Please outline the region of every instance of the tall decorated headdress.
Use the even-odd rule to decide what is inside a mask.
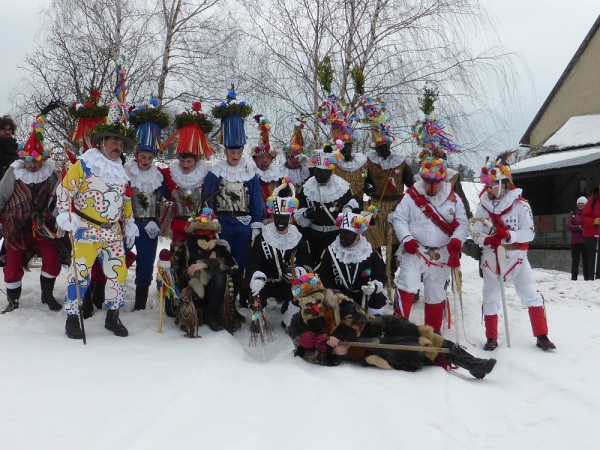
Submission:
[[[290,178],[283,178],[280,185],[274,189],[272,195],[267,200],[267,210],[270,214],[277,215],[290,215],[299,207],[299,202],[297,198],[295,198],[295,188]],[[288,188],[290,192],[290,196],[280,196],[281,191]]]
[[[295,298],[299,298],[308,296],[316,292],[320,292],[326,290],[317,274],[309,272],[302,275],[298,277],[293,278],[291,283],[292,285],[292,293]]]
[[[106,121],[109,107],[104,105],[99,105],[101,94],[98,89],[93,86],[90,87],[88,96],[84,99],[83,103],[73,102],[69,108],[69,112],[77,121],[76,127],[70,140],[77,143],[82,146],[84,151],[94,146],[91,140],[91,132],[96,126]]]
[[[226,100],[212,108],[212,115],[217,119],[221,119],[221,126],[218,132],[218,141],[227,148],[244,148],[246,140],[244,125],[244,119],[252,113],[252,107],[244,101],[238,101],[236,92],[233,83],[227,94]]]
[[[306,154],[305,151],[305,145],[302,130],[304,129],[305,123],[301,118],[295,118],[294,129],[289,143],[282,148],[286,157],[295,157],[302,154]]]
[[[321,104],[317,112],[317,118],[322,124],[329,125],[331,129],[331,134],[330,145],[336,145],[355,142],[355,134],[350,121],[355,120],[350,105],[337,97],[335,94],[330,94]]]
[[[28,138],[23,147],[18,149],[18,156],[26,162],[40,161],[48,159],[52,153],[43,147],[44,133],[46,126],[48,122],[47,118],[47,114],[51,111],[59,107],[62,103],[53,101],[48,104],[36,117],[34,121],[31,125],[31,131]]]
[[[336,151],[332,152],[326,152],[322,150],[312,150],[309,155],[309,160],[312,167],[317,168],[331,170],[335,169],[335,168],[343,158],[340,152]]]
[[[480,181],[485,184],[488,184],[494,181],[505,179],[509,179],[508,186],[510,190],[516,188],[512,182],[512,175],[508,161],[515,151],[505,151],[498,156],[496,160],[493,160],[487,157],[484,165],[481,170]]]
[[[444,123],[434,117],[433,113],[435,109],[434,104],[438,97],[437,90],[431,88],[425,87],[423,96],[418,99],[421,110],[424,114],[426,118],[417,120],[411,127],[411,134],[415,138],[417,146],[421,148],[418,158],[422,161],[426,158],[431,156],[439,158],[446,158],[448,153],[461,153],[460,146],[453,141],[454,136],[446,132]]]
[[[350,211],[346,211],[339,214],[336,220],[336,225],[338,228],[348,230],[360,235],[361,235],[369,228],[371,217],[372,219],[373,214],[368,212],[361,212],[360,214],[354,213]]]
[[[438,157],[431,156],[427,156],[422,160],[419,172],[419,176],[426,181],[444,181],[447,176],[447,163],[446,159]]]
[[[369,145],[374,148],[387,144],[391,144],[395,138],[391,132],[389,123],[390,115],[387,104],[382,97],[376,97],[364,96],[359,99],[359,104],[363,111],[365,117],[361,120],[369,124],[372,138],[372,143]]]
[[[186,233],[200,234],[207,231],[213,233],[219,233],[221,230],[221,226],[216,215],[212,209],[208,207],[204,207],[194,216],[188,219],[188,223],[185,228]]]
[[[126,96],[126,85],[125,83],[126,71],[118,66],[115,72],[117,79],[112,102],[110,103],[107,116],[105,121],[95,126],[91,133],[91,141],[98,146],[106,137],[116,137],[124,140],[124,146],[125,150],[132,150],[136,144],[136,138],[135,131],[128,127],[127,117]]]
[[[271,127],[270,120],[262,115],[260,114],[254,116],[254,118],[257,123],[260,136],[259,140],[257,145],[251,149],[251,156],[254,157],[264,153],[269,154],[274,158],[277,156],[278,152],[276,148],[270,144],[270,133]]]
[[[129,121],[134,127],[137,139],[138,146],[137,151],[149,151],[155,153],[163,152],[163,143],[161,137],[162,129],[168,126],[169,122],[169,116],[165,113],[161,111],[159,100],[155,98],[150,98],[146,104],[140,105],[132,109],[129,113]]]
[[[190,109],[183,112],[175,117],[175,122],[178,130],[166,140],[165,146],[169,145],[177,137],[176,154],[187,154],[206,159],[215,153],[214,149],[209,145],[206,135],[212,131],[214,125],[206,116],[202,111],[202,106],[200,102],[193,102]]]

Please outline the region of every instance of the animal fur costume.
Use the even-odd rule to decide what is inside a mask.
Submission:
[[[404,318],[388,315],[377,317],[370,316],[348,297],[323,288],[322,286],[312,286],[296,298],[301,310],[293,318],[287,331],[296,346],[295,355],[311,363],[329,366],[336,366],[343,360],[357,360],[365,365],[369,365],[384,369],[415,371],[426,365],[437,365],[447,368],[454,364],[467,369],[476,378],[481,378],[490,373],[496,362],[495,358],[487,360],[475,358],[453,343],[434,333],[432,327],[425,325],[418,326]],[[451,350],[450,354],[440,353],[434,350],[425,352],[354,347],[350,346],[348,354],[344,356],[339,356],[333,353],[333,348],[326,344],[328,336],[334,336],[341,341],[412,345],[430,347],[447,348]]]

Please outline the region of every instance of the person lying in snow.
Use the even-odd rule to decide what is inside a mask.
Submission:
[[[309,273],[293,280],[292,287],[295,301],[299,303],[300,311],[294,315],[288,328],[288,334],[296,347],[294,355],[302,357],[307,362],[328,366],[335,366],[346,360],[359,362],[384,369],[415,371],[430,364],[448,369],[454,365],[466,369],[475,378],[482,379],[493,370],[497,360],[476,358],[454,343],[434,333],[432,327],[425,325],[418,326],[407,319],[391,315],[371,316],[348,297],[325,288],[316,274]],[[341,342],[360,342],[430,347],[431,351],[396,350],[339,345]],[[448,349],[448,353],[439,352],[439,348]]]

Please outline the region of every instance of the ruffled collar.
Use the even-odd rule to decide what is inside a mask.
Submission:
[[[219,160],[212,166],[211,171],[216,177],[221,177],[230,182],[243,182],[251,180],[255,174],[252,164],[247,158],[242,158],[237,166],[232,166],[228,164],[227,160]]]
[[[373,250],[370,244],[363,235],[361,236],[356,246],[349,248],[344,247],[341,245],[339,235],[330,246],[330,247],[336,258],[336,259],[345,264],[355,263],[359,263],[367,259],[371,254]]]
[[[163,181],[163,176],[154,164],[150,166],[148,170],[144,171],[140,171],[136,160],[132,160],[125,163],[125,168],[130,178],[131,186],[138,189],[142,192],[153,192],[161,186]]]
[[[349,172],[353,172],[361,168],[365,164],[367,160],[367,156],[361,153],[353,153],[350,161],[343,160],[339,161],[339,167],[343,170]]]
[[[285,164],[280,167],[282,178],[287,177],[291,178],[293,184],[297,186],[303,184],[310,176],[309,166],[303,163],[298,169],[292,169]]]
[[[295,248],[298,244],[302,236],[296,226],[291,223],[288,227],[288,232],[285,234],[279,234],[276,229],[274,223],[269,223],[263,227],[262,232],[264,241],[269,245],[279,250],[290,250]]]
[[[204,180],[210,169],[209,165],[203,160],[197,160],[196,166],[192,172],[185,174],[182,170],[178,160],[173,160],[169,167],[170,172],[173,180],[179,188],[192,189],[200,186],[203,184]]]
[[[450,183],[442,182],[441,185],[441,190],[435,195],[431,197],[426,194],[425,189],[425,185],[423,180],[418,180],[420,181],[415,182],[413,186],[420,194],[424,195],[430,204],[436,207],[441,205],[446,202],[452,191],[452,186]]]
[[[304,185],[303,190],[307,199],[323,204],[324,203],[328,203],[336,200],[344,195],[350,187],[349,183],[340,177],[334,174],[332,174],[328,182],[324,185],[318,183],[314,177],[309,178]]]
[[[269,182],[275,181],[278,182],[282,179],[282,175],[281,171],[279,167],[272,164],[270,166],[266,171],[261,170],[253,161],[253,168],[255,172],[262,181]]]
[[[398,153],[393,152],[385,159],[378,154],[376,150],[371,150],[366,155],[369,160],[375,164],[379,165],[382,169],[387,170],[395,168],[401,165],[405,160],[405,156]]]
[[[103,179],[107,184],[118,185],[129,183],[129,179],[120,159],[116,161],[112,161],[106,157],[96,148],[91,148],[82,155],[78,157],[90,170],[94,175]]]
[[[480,197],[480,201],[482,205],[489,211],[493,213],[497,214],[505,210],[511,206],[517,199],[522,193],[522,189],[515,189],[507,190],[505,196],[498,200],[490,200],[485,190]]]
[[[55,161],[51,159],[46,159],[39,170],[35,172],[28,171],[25,167],[23,159],[15,161],[9,166],[13,168],[16,180],[19,180],[26,184],[37,184],[46,181],[56,169]]]

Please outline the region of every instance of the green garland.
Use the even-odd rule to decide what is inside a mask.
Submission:
[[[204,114],[188,113],[186,114],[180,114],[175,117],[175,122],[178,129],[182,128],[185,125],[191,124],[195,124],[199,125],[205,134],[209,134],[215,126]]]
[[[222,119],[230,115],[238,115],[244,118],[248,116],[252,113],[252,107],[249,105],[242,105],[238,103],[233,104],[221,105],[214,106],[211,112],[213,116],[217,119]]]
[[[74,119],[85,118],[105,118],[108,114],[109,106],[99,106],[95,105],[89,108],[84,105],[79,108],[75,108],[75,106],[69,106],[69,112]]]
[[[154,122],[162,128],[165,128],[169,125],[170,119],[168,115],[157,108],[146,108],[140,109],[136,109],[130,112],[128,118],[130,123],[135,126],[145,122]]]
[[[112,133],[122,135],[127,137],[131,139],[135,142],[137,142],[137,136],[135,130],[129,127],[122,123],[112,123],[114,124],[101,123],[92,129],[91,135],[93,136],[102,132]]]

